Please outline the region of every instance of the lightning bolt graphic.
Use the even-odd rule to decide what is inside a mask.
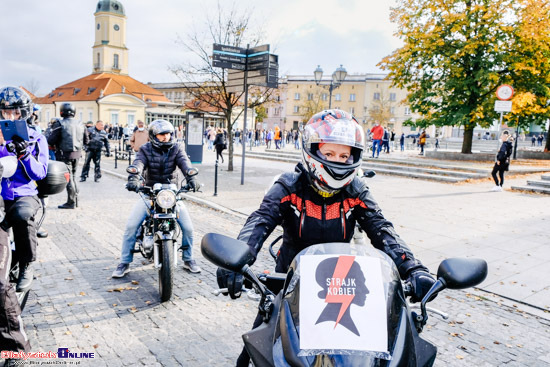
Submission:
[[[354,262],[355,256],[340,256],[338,260],[334,270],[333,279],[340,279],[340,289],[350,269]],[[336,294],[328,295],[328,293],[325,299],[325,303],[342,303],[334,328],[335,328],[346,311],[349,307],[355,295],[334,295]]]

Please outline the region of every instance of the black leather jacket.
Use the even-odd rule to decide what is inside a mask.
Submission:
[[[170,149],[166,150],[153,147],[150,141],[141,146],[133,163],[141,172],[145,172],[146,186],[152,186],[156,183],[173,183],[176,168],[179,168],[186,175],[187,171],[192,167],[185,150],[183,143],[174,144]]]
[[[259,209],[250,215],[237,238],[244,241],[250,246],[252,254],[257,255],[265,241],[277,225],[283,226],[283,243],[278,254],[276,272],[286,272],[296,254],[312,244],[335,242],[351,242],[356,221],[366,233],[374,247],[384,252],[393,259],[402,278],[406,278],[411,270],[420,269],[427,270],[414,256],[406,244],[397,234],[391,222],[385,219],[381,211],[364,182],[357,177],[347,186],[335,195],[325,198],[318,194],[310,184],[304,167],[299,163],[296,167],[295,172],[282,174],[265,196]]]
[[[110,152],[110,145],[108,139],[108,135],[105,130],[98,130],[94,127],[87,128],[87,132],[89,139],[87,146],[87,150],[101,150],[104,145],[108,155]]]
[[[512,153],[513,147],[511,142],[507,141],[503,142],[497,154],[496,160],[500,162],[502,164],[507,162]]]
[[[84,127],[81,123],[73,118],[64,118],[63,120],[55,122],[52,126],[51,132],[47,137],[48,145],[55,147],[57,159],[61,160],[70,159],[76,159],[80,158],[82,147],[88,143],[88,136]]]

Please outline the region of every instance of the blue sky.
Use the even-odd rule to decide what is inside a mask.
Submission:
[[[266,43],[272,45],[272,52],[279,55],[280,75],[312,74],[318,63],[328,75],[341,64],[351,73],[381,72],[375,65],[402,43],[393,36],[396,27],[389,21],[390,7],[394,1],[344,0],[239,0],[237,8],[252,11],[253,26],[261,26],[264,31]],[[27,85],[33,82],[38,85],[40,94],[44,94],[58,86],[90,74],[92,70],[92,47],[94,40],[94,16],[97,0],[19,0],[15,1],[2,1],[0,8],[1,13],[0,32],[3,36],[0,45],[0,55],[2,62],[0,69],[0,85]],[[175,0],[121,0],[127,16],[127,46],[129,50],[129,68],[131,76],[142,82],[174,82],[179,81],[167,68],[191,57],[176,42],[178,35],[184,38],[191,28],[200,30],[206,16],[216,11],[217,0],[205,0],[198,2]],[[230,6],[231,0],[220,0],[222,6]]]

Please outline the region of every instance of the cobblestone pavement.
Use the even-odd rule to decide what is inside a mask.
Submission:
[[[34,351],[55,351],[62,346],[76,352],[96,352],[97,358],[89,362],[82,360],[82,364],[97,366],[174,366],[231,366],[242,347],[241,334],[250,328],[256,313],[257,303],[244,297],[235,301],[211,294],[216,288],[215,267],[200,256],[199,241],[206,232],[220,232],[235,237],[244,222],[244,216],[227,214],[187,201],[195,229],[194,255],[203,271],[199,274],[190,274],[178,266],[173,299],[161,305],[158,300],[158,275],[151,265],[137,254],[126,278],[114,280],[111,276],[120,255],[121,240],[128,213],[139,196],[124,189],[124,181],[105,174],[100,183],[90,181],[80,184],[80,207],[71,211],[56,209],[65,199],[64,193],[50,198],[48,214],[44,226],[51,235],[39,242],[35,281],[23,318]],[[437,316],[431,316],[423,336],[438,346],[437,366],[546,366],[550,365],[550,321],[504,304],[504,300],[495,295],[446,290],[430,305],[449,313],[451,319],[444,321]],[[273,269],[272,263],[264,247],[255,266],[254,270]]]

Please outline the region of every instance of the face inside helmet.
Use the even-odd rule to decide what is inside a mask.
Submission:
[[[161,148],[169,148],[173,146],[175,142],[175,138],[174,134],[175,130],[172,124],[165,120],[155,120],[150,124],[149,129],[149,139],[154,147]]]
[[[303,150],[303,161],[315,187],[325,192],[334,192],[351,183],[354,175],[361,165],[365,139],[363,130],[352,115],[344,111],[338,110],[327,110],[314,115],[304,127],[302,132]]]
[[[33,105],[29,96],[21,89],[14,87],[5,87],[0,90],[0,118],[8,120],[26,120],[31,116],[33,109]]]

